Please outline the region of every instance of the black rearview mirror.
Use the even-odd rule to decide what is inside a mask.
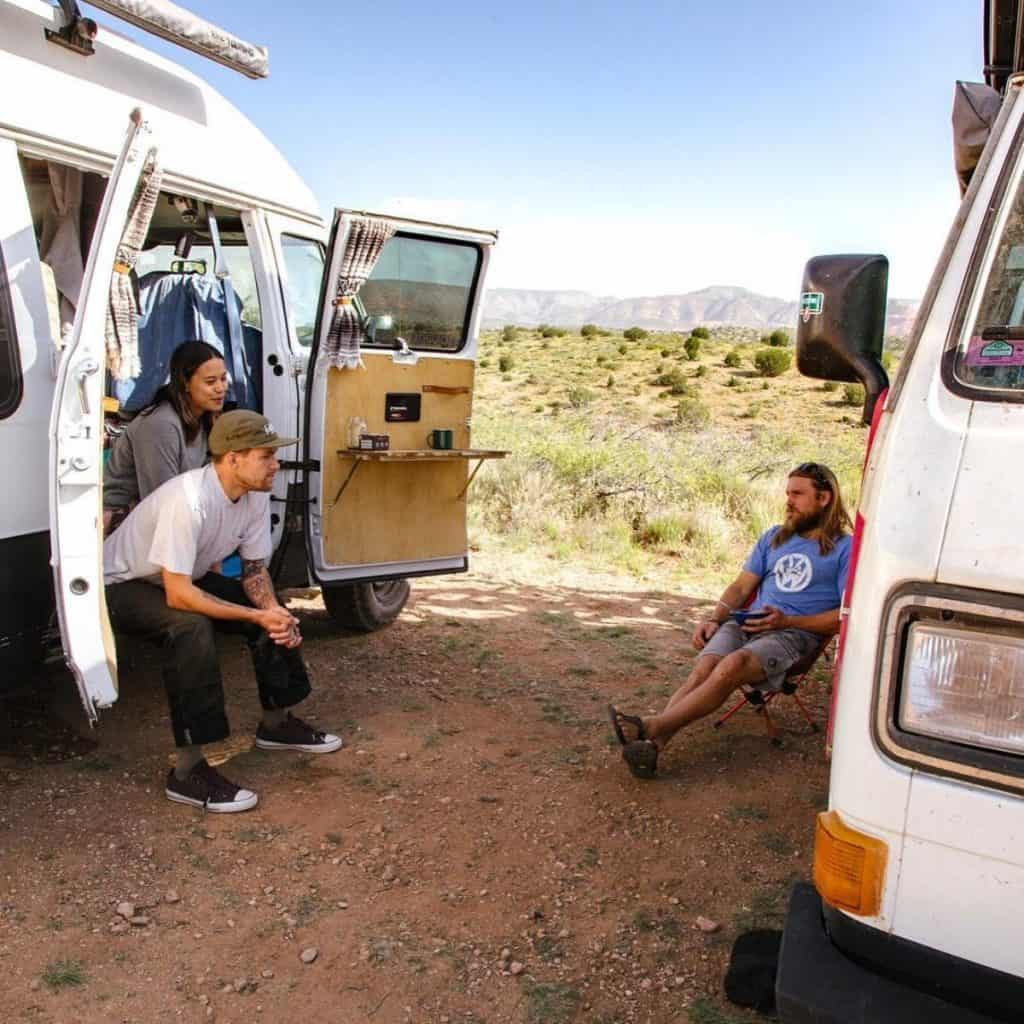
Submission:
[[[800,373],[811,378],[840,381],[862,382],[865,388],[864,423],[870,423],[879,394],[888,386],[888,378],[880,362],[884,340],[888,269],[888,259],[881,255],[828,255],[812,258],[805,266],[797,331],[797,364]]]

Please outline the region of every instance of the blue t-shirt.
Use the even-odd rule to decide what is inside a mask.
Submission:
[[[821,555],[818,540],[795,535],[778,547],[772,547],[771,542],[779,527],[775,526],[766,531],[758,540],[744,567],[745,571],[755,574],[762,580],[750,610],[756,610],[768,605],[779,608],[784,614],[798,616],[813,615],[840,607],[846,584],[852,539],[848,534],[837,538],[829,555]]]

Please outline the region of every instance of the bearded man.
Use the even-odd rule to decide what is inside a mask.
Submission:
[[[609,707],[609,716],[629,769],[639,778],[653,778],[659,754],[680,729],[718,709],[738,687],[752,686],[764,692],[780,689],[791,667],[819,648],[825,639],[839,630],[841,600],[846,586],[851,545],[850,523],[835,475],[823,464],[806,462],[793,469],[787,478],[785,522],[766,531],[758,540],[742,571],[723,592],[710,617],[698,623],[691,638],[699,657],[691,673],[660,714],[642,718]]]

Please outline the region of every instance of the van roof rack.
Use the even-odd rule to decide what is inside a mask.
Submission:
[[[144,30],[252,78],[266,78],[269,73],[268,48],[249,43],[200,18],[169,0],[89,0],[92,6]],[[58,31],[45,30],[49,40],[86,56],[94,52],[93,42],[99,30],[93,19],[82,17],[77,0],[58,0],[66,22]]]
[[[984,11],[984,75],[986,84],[1003,94],[1009,76],[1024,70],[1024,21],[1021,10],[1024,0],[985,0]]]

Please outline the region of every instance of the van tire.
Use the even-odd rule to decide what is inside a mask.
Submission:
[[[323,586],[322,591],[323,600],[328,613],[334,621],[345,628],[367,633],[377,630],[391,623],[402,612],[410,593],[410,585],[406,578],[374,582]]]

